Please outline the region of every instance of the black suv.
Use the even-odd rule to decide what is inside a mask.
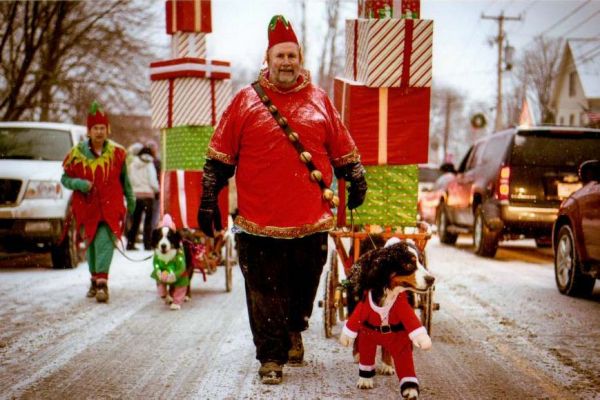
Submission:
[[[538,247],[551,247],[552,228],[561,201],[582,186],[576,170],[582,161],[597,158],[600,153],[600,130],[568,127],[535,127],[531,128],[514,128],[498,132],[477,141],[469,150],[456,171],[449,172],[452,176],[441,196],[435,218],[441,243],[454,244],[459,233],[472,233],[476,254],[487,257],[495,257],[499,241],[524,238],[535,238]]]

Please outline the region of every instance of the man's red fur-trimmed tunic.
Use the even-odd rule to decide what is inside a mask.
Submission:
[[[307,166],[300,160],[297,152],[251,86],[247,86],[236,95],[223,115],[209,144],[208,157],[236,167],[236,183],[238,195],[238,216],[235,223],[248,233],[283,238],[293,238],[328,230],[334,227],[334,219],[328,202],[322,199],[321,190],[318,184],[310,180]],[[282,92],[269,83],[263,73],[259,82],[294,132],[297,132],[305,149],[311,153],[314,164],[322,172],[325,185],[331,185],[333,175],[332,166],[337,167],[359,161],[359,156],[353,140],[340,119],[339,115],[323,90],[311,84],[308,72],[300,76],[298,85],[288,91]]]

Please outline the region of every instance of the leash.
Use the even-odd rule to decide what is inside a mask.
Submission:
[[[117,240],[113,241],[114,246],[120,254],[130,261],[135,262],[141,262],[146,261],[152,258],[153,254],[141,259],[133,259],[128,256],[117,244]],[[122,239],[118,239],[118,243],[119,242],[123,245]]]

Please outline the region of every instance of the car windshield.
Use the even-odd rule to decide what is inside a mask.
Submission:
[[[49,161],[62,161],[72,146],[71,136],[68,131],[40,128],[4,127],[0,127],[0,159],[44,160]]]
[[[600,134],[593,132],[583,133],[573,133],[549,134],[542,132],[528,132],[515,135],[511,158],[511,163],[515,165],[562,166],[577,166],[582,162],[589,159],[597,159],[600,152]]]

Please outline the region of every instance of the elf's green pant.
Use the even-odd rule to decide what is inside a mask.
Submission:
[[[115,237],[114,235],[106,223],[100,222],[95,236],[87,250],[86,256],[88,263],[90,272],[93,280],[100,279],[98,278],[108,279],[108,275],[114,251],[114,243]]]

